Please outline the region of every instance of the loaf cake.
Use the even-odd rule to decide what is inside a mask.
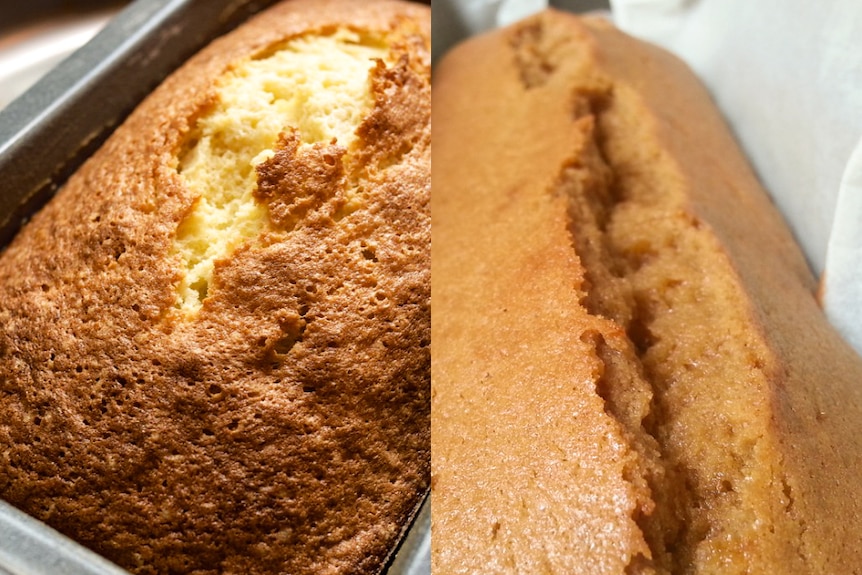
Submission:
[[[860,573],[862,565],[862,362],[828,325],[814,298],[816,283],[792,237],[741,154],[704,88],[676,57],[622,34],[605,21],[548,11],[509,27],[469,40],[442,59],[434,77],[434,138],[432,325],[432,564],[434,573],[731,574]]]
[[[397,1],[293,0],[277,5],[210,45],[165,81],[24,228],[0,258],[0,497],[134,573],[378,573],[430,487],[430,9],[426,6]]]

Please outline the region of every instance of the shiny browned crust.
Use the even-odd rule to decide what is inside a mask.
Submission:
[[[157,89],[17,237],[0,262],[0,497],[136,573],[372,573],[379,570],[428,487],[430,435],[430,11],[424,6],[389,1],[297,0],[282,3],[201,52]],[[201,314],[189,322],[172,312],[181,269],[170,251],[175,231],[195,199],[177,174],[177,155],[187,133],[214,97],[214,80],[236,62],[260,54],[296,35],[324,33],[340,26],[385,34],[396,45],[397,63],[372,71],[376,106],[360,128],[358,151],[337,170],[314,170],[330,164],[326,145],[298,158],[287,134],[283,148],[262,173],[262,196],[271,206],[273,229],[219,263]],[[361,189],[364,203],[357,211],[342,211],[347,184]],[[288,190],[281,182],[295,180],[294,172],[306,174]]]
[[[461,573],[858,573],[862,562],[862,361],[829,327],[814,298],[815,283],[796,244],[750,170],[706,92],[681,61],[618,32],[605,22],[550,12],[471,41],[449,54],[435,71],[433,318],[433,570],[448,574]]]

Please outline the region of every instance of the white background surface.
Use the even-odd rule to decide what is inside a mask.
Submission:
[[[115,11],[102,11],[47,21],[11,31],[0,37],[0,110],[28,88],[52,68],[95,35],[108,21]]]

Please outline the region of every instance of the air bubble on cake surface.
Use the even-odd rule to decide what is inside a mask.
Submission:
[[[246,61],[232,69],[220,79],[217,101],[212,110],[200,118],[189,137],[190,147],[180,154],[178,171],[186,186],[199,196],[192,210],[178,228],[175,245],[186,272],[179,286],[176,307],[189,314],[197,313],[208,293],[216,260],[226,257],[245,242],[254,238],[267,227],[267,208],[255,200],[256,178],[255,166],[272,157],[280,133],[291,127],[297,129],[303,146],[330,142],[334,139],[349,150],[355,139],[355,131],[373,106],[369,72],[379,59],[387,61],[388,51],[380,41],[345,29],[326,36],[304,36],[292,39],[264,56]]]

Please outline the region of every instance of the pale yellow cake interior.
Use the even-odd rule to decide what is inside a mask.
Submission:
[[[180,155],[178,170],[186,186],[200,196],[194,208],[179,227],[174,248],[181,258],[185,276],[179,285],[176,307],[188,314],[197,313],[207,295],[216,260],[228,256],[245,241],[258,235],[267,225],[266,207],[255,201],[253,194],[257,186],[255,166],[272,157],[280,133],[291,127],[298,131],[303,147],[335,140],[349,149],[357,129],[373,103],[369,74],[377,59],[386,59],[387,49],[379,41],[342,29],[331,35],[297,37],[260,58],[251,59],[234,68],[220,79],[217,102],[211,111],[199,119],[184,152]]]

